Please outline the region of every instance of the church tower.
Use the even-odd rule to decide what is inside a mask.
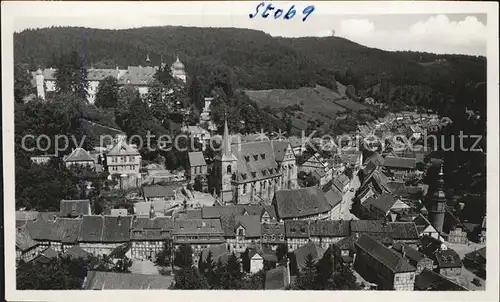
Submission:
[[[223,137],[221,147],[221,154],[215,158],[216,170],[216,175],[214,175],[217,183],[216,188],[218,191],[220,196],[220,200],[222,204],[234,201],[233,200],[232,175],[236,172],[237,160],[236,156],[232,152],[231,145],[231,141],[227,124],[227,120],[225,120]]]
[[[180,61],[178,55],[176,59],[176,60],[171,66],[171,71],[172,77],[176,78],[186,83],[187,80],[186,77],[185,67],[183,63]]]
[[[443,229],[444,219],[446,207],[446,196],[444,192],[444,182],[443,163],[440,170],[438,182],[436,190],[432,196],[432,203],[431,208],[429,212],[429,219],[434,228],[440,233],[441,233]]]

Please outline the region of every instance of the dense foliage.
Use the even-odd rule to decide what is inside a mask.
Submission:
[[[19,263],[16,273],[16,281],[17,289],[44,290],[50,289],[54,290],[81,289],[88,270],[113,272],[130,273],[129,269],[133,262],[126,257],[119,259],[115,264],[112,259],[106,256],[97,256],[89,255],[86,259],[80,258],[58,257],[51,259],[48,263],[44,263],[36,261],[32,261],[27,263]]]
[[[66,27],[29,30],[14,35],[15,61],[30,65],[47,67],[52,64],[54,53],[69,52],[74,49],[85,49],[85,64],[92,65],[118,66],[125,68],[130,65],[143,65],[148,53],[153,65],[159,65],[162,55],[167,66],[174,61],[176,53],[180,53],[181,60],[185,63],[188,73],[193,76],[192,81],[196,82],[191,92],[196,104],[201,104],[200,84],[204,84],[221,70],[229,70],[221,78],[231,79],[225,85],[229,91],[235,87],[254,89],[295,88],[316,84],[334,88],[336,79],[345,85],[350,85],[358,95],[370,95],[390,103],[399,100],[402,105],[416,104],[439,108],[441,97],[455,92],[457,83],[475,84],[486,80],[486,58],[460,55],[439,55],[411,52],[390,52],[369,48],[338,37],[277,38],[255,30],[220,28],[152,27],[116,31]],[[411,93],[409,98],[399,97]],[[211,90],[210,84],[206,89]]]

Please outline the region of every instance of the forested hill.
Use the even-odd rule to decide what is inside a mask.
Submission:
[[[238,88],[259,90],[277,88],[296,88],[318,84],[331,88],[335,78],[345,85],[353,85],[359,95],[373,96],[389,103],[438,107],[435,100],[473,86],[477,83],[486,81],[486,58],[457,55],[438,55],[410,52],[390,52],[366,47],[342,38],[335,37],[313,38],[289,38],[273,37],[263,32],[247,29],[178,27],[166,26],[119,30],[104,30],[70,27],[57,27],[24,31],[14,35],[15,62],[28,64],[32,68],[50,66],[55,56],[75,49],[81,53],[86,65],[98,68],[114,68],[118,65],[123,68],[129,65],[143,65],[148,54],[153,64],[158,65],[163,55],[164,63],[170,64],[178,53],[181,60],[185,63],[188,75],[209,77],[213,73],[225,73]]]

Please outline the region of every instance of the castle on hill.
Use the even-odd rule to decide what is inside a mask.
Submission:
[[[151,61],[148,54],[146,61],[146,66],[130,66],[126,69],[97,69],[92,68],[87,70],[88,94],[87,98],[90,103],[94,103],[99,83],[109,76],[116,78],[120,86],[130,85],[136,88],[142,96],[147,94],[154,77],[155,73],[159,70],[159,66],[150,66]],[[52,68],[47,68],[43,70],[39,69],[32,73],[32,81],[36,88],[38,97],[45,100],[47,92],[51,92],[56,90],[56,80],[55,75],[56,69]],[[171,65],[170,69],[172,77],[186,83],[187,77],[184,64],[180,61],[178,55],[176,61]],[[160,66],[164,67],[167,65],[161,61]]]

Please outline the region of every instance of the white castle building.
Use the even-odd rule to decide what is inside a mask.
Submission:
[[[159,70],[158,66],[130,66],[126,69],[97,69],[92,68],[87,70],[88,92],[88,98],[89,103],[94,103],[99,83],[107,77],[111,76],[116,78],[120,86],[129,85],[136,87],[141,95],[147,94],[150,84],[153,80],[154,74]],[[39,69],[35,72],[32,72],[33,81],[37,89],[37,96],[45,101],[47,92],[56,91],[56,80],[55,75],[56,69],[52,68],[48,68],[43,70]],[[186,83],[186,77],[185,66],[177,57],[176,61],[172,64],[170,69],[173,77]],[[149,64],[149,55],[145,61]],[[162,62],[161,66],[166,66]]]

